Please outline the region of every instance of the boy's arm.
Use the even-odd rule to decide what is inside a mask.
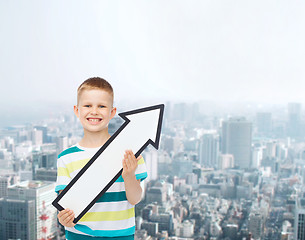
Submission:
[[[138,159],[139,161],[142,157],[140,156],[136,158],[131,150],[126,150],[122,164],[123,164],[123,169],[122,176],[124,180],[126,194],[127,200],[128,200],[130,204],[135,205],[140,202],[142,194],[142,188],[140,184],[140,180],[137,180],[135,174],[136,169],[138,165]]]

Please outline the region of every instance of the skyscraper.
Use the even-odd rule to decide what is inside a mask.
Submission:
[[[18,176],[14,174],[7,174],[5,175],[0,175],[0,198],[2,197],[6,197],[7,195],[7,188],[12,185],[16,184],[19,180],[19,176]]]
[[[18,200],[14,199],[0,198],[0,239],[16,239],[29,240],[36,239],[35,212],[35,200]]]
[[[301,104],[299,103],[289,103],[288,106],[288,124],[287,128],[288,136],[295,138],[300,137],[301,127]]]
[[[217,165],[219,153],[219,137],[217,134],[213,133],[206,133],[201,137],[199,147],[199,161],[200,165],[207,167],[216,167]]]
[[[305,240],[305,199],[301,198],[298,198],[296,201],[295,217],[294,226],[294,239],[297,240]]]
[[[41,150],[43,151],[33,151],[32,153],[33,157],[32,166],[32,175],[33,179],[37,179],[36,174],[37,170],[42,168],[45,169],[56,169],[57,157],[56,149],[51,149],[45,148]]]
[[[269,136],[272,131],[272,116],[270,112],[258,112],[256,115],[256,120],[257,132],[262,135]]]
[[[258,239],[262,236],[264,228],[263,220],[263,216],[261,216],[261,214],[257,212],[251,212],[249,216],[249,230],[252,234],[254,239]]]
[[[49,142],[48,139],[48,130],[47,126],[35,126],[34,128],[38,130],[42,131],[43,143],[47,143]]]
[[[223,154],[232,154],[234,157],[234,165],[239,168],[244,169],[251,167],[251,154],[252,132],[252,123],[248,121],[244,118],[232,118],[227,121],[224,121],[222,125],[222,139],[221,148]]]
[[[30,239],[41,239],[45,234],[49,239],[55,236],[57,232],[56,223],[57,225],[57,210],[51,205],[52,201],[56,198],[55,187],[55,183],[38,181],[24,181],[8,188],[8,195],[7,199],[12,200],[12,201],[17,200],[34,201],[35,215],[34,221],[35,227],[35,238]],[[41,216],[45,213],[45,217]]]
[[[31,138],[33,145],[42,145],[43,143],[43,132],[41,130],[37,130],[35,127],[31,132]]]
[[[58,136],[60,137],[56,137],[57,153],[57,155],[61,153],[64,150],[68,148],[68,138],[65,136]]]
[[[158,178],[158,154],[156,150],[152,149],[150,149],[143,154],[144,156],[145,161],[148,174],[146,181],[155,180]]]

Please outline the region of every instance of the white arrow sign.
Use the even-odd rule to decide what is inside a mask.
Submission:
[[[93,205],[109,188],[118,178],[122,172],[122,160],[126,149],[130,149],[134,152],[136,157],[150,144],[158,149],[159,145],[161,130],[164,109],[164,105],[163,104],[121,113],[118,115],[125,120],[124,124],[120,127],[81,170],[72,180],[56,199],[52,203],[59,211],[68,208],[73,210],[76,216],[73,223],[77,223],[80,219]],[[87,190],[90,185],[90,191]]]

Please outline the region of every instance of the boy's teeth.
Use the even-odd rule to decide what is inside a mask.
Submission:
[[[101,120],[99,119],[89,119],[89,121],[92,121],[97,122]]]

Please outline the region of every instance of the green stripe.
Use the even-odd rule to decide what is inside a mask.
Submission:
[[[112,202],[125,201],[127,200],[126,193],[125,191],[120,191],[122,192],[107,192],[100,198],[99,198],[97,202]]]
[[[62,156],[76,152],[78,152],[85,151],[80,149],[76,146],[73,147],[69,148],[65,150],[58,155],[58,158],[62,157]]]

